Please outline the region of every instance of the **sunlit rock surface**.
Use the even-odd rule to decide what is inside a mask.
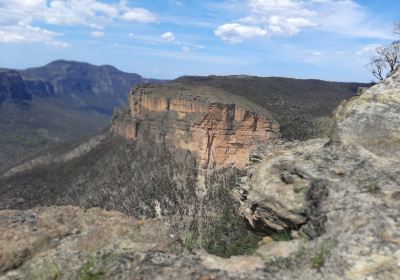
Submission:
[[[190,151],[198,157],[201,168],[210,168],[233,165],[237,167],[244,167],[247,162],[251,150],[258,144],[274,142],[279,138],[279,126],[266,112],[252,104],[237,102],[235,105],[234,100],[229,100],[229,95],[221,90],[215,88],[184,85],[165,85],[142,87],[134,89],[129,97],[129,108],[120,112],[114,120],[112,128],[115,132],[130,140],[143,140],[150,136],[160,142],[165,143],[170,146]]]
[[[397,71],[384,81],[370,89],[358,98],[355,98],[338,109],[336,115],[336,122],[337,122],[334,140],[338,141],[344,145],[350,145],[359,149],[363,150],[363,152],[368,153],[373,157],[380,157],[389,160],[397,161],[400,157],[400,71]]]

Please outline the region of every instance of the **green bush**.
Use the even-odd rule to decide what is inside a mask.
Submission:
[[[252,254],[258,246],[258,243],[262,238],[249,230],[243,217],[238,213],[239,205],[233,198],[231,192],[241,174],[239,170],[221,170],[210,175],[206,182],[208,191],[203,200],[204,213],[208,213],[209,216],[203,218],[203,224],[201,228],[202,234],[201,245],[208,253],[223,257],[229,257],[235,255]]]

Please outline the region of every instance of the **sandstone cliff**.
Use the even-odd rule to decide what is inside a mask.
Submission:
[[[199,163],[202,168],[211,168],[229,166],[244,167],[248,160],[250,152],[256,145],[275,142],[279,137],[279,126],[270,116],[260,108],[248,102],[230,103],[234,101],[229,99],[229,94],[215,88],[201,86],[190,86],[182,84],[151,86],[135,88],[130,94],[128,107],[125,111],[120,111],[113,121],[112,130],[128,140],[138,140],[143,143],[149,136],[159,143],[163,143],[168,146],[190,151],[198,158]]]

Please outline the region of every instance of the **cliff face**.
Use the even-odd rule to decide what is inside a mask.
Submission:
[[[232,104],[220,102],[215,102],[211,99],[202,97],[195,94],[199,88],[187,87],[188,93],[184,96],[178,96],[166,97],[161,94],[157,94],[157,88],[136,88],[130,94],[128,108],[124,111],[120,111],[113,122],[112,130],[127,139],[132,140],[145,141],[149,136],[157,142],[166,144],[168,146],[190,151],[198,158],[199,163],[202,168],[212,168],[233,165],[237,167],[244,167],[247,162],[251,150],[258,144],[274,142],[279,138],[279,126],[272,119],[241,107],[236,104]]]
[[[31,95],[28,91],[21,76],[18,72],[14,71],[6,71],[4,72],[0,72],[0,104],[6,100],[19,101],[28,101],[32,99]]]

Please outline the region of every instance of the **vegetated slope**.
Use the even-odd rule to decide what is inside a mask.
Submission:
[[[251,251],[260,239],[255,234],[247,230],[243,219],[238,213],[239,203],[234,201],[231,192],[242,172],[232,167],[227,169],[204,171],[201,187],[199,187],[199,164],[195,156],[186,150],[174,149],[163,144],[154,142],[150,137],[144,143],[126,140],[109,132],[105,132],[83,142],[72,145],[63,149],[56,149],[35,159],[37,163],[20,169],[15,173],[0,177],[0,191],[3,195],[0,199],[0,209],[27,209],[39,206],[58,206],[73,205],[85,208],[97,207],[108,210],[117,210],[139,219],[147,219],[163,217],[175,235],[180,237],[185,247],[190,250],[201,247],[213,253],[224,256],[242,254]]]
[[[298,140],[314,138],[323,134],[329,125],[329,120],[333,111],[342,101],[350,98],[356,95],[358,88],[371,86],[370,84],[350,83],[333,82],[318,80],[306,80],[286,78],[272,77],[232,76],[211,76],[205,77],[185,76],[176,80],[179,82],[194,84],[208,85],[221,88],[236,95],[239,95],[271,112],[280,125],[282,137],[288,140],[298,139]]]
[[[95,132],[104,128],[109,123],[109,116],[90,111],[69,109],[49,100],[35,99],[30,102],[23,103],[5,102],[0,105],[0,167],[12,166],[17,161],[21,161],[25,158],[44,150],[50,146],[59,145],[63,142],[75,140]]]
[[[20,71],[3,69],[0,73],[0,166],[20,158],[35,151],[39,151],[55,143],[77,139],[82,136],[90,134],[108,124],[115,107],[124,105],[128,94],[131,87],[136,84],[149,81],[136,74],[125,73],[111,66],[97,66],[86,63],[59,60],[48,64],[44,66]]]

